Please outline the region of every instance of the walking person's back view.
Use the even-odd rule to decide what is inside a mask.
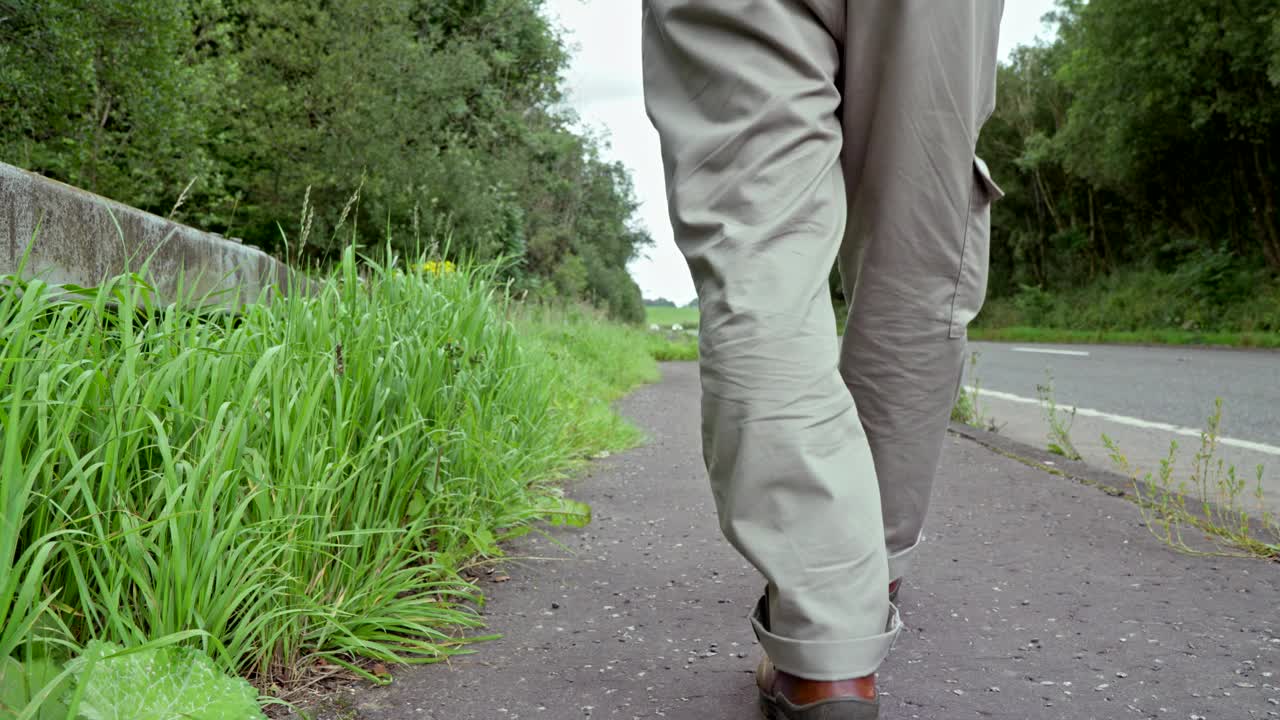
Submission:
[[[756,676],[766,717],[793,720],[859,720],[879,717],[874,677],[901,626],[894,603],[899,585],[910,574],[963,365],[966,328],[984,301],[988,260],[990,203],[1001,193],[974,152],[979,130],[993,110],[1000,0],[644,0],[644,72],[647,109],[661,137],[671,219],[676,240],[691,269],[699,298],[704,453],[724,535],[768,580],[751,622],[766,655]],[[850,309],[843,342],[837,336],[827,277],[837,259]]]

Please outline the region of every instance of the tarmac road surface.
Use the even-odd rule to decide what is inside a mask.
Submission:
[[[1163,546],[1140,525],[1134,504],[951,436],[915,576],[908,578],[900,600],[906,628],[879,677],[885,720],[1195,718],[1234,720],[1280,717],[1280,563],[1181,555]],[[650,444],[596,464],[570,494],[594,506],[594,522],[585,529],[557,529],[514,542],[498,574],[509,582],[480,581],[490,600],[482,611],[501,640],[475,646],[476,653],[444,664],[400,669],[390,687],[352,687],[341,691],[343,713],[325,717],[372,720],[575,720],[581,718],[753,720],[758,717],[752,673],[760,653],[745,619],[763,583],[721,538],[698,451],[698,379],[693,365],[664,365],[665,380],[624,399],[620,408],[651,435]],[[1081,403],[1108,399],[1102,395],[1078,395]]]

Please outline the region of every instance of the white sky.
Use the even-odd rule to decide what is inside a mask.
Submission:
[[[663,173],[657,135],[648,121],[643,104],[640,49],[640,0],[547,0],[550,15],[566,30],[568,40],[576,50],[567,78],[571,104],[587,127],[604,135],[611,143],[604,153],[607,159],[620,161],[630,170],[641,207],[637,215],[657,243],[628,268],[648,300],[664,297],[683,305],[696,296],[686,266],[674,244],[666,211]],[[1048,36],[1051,31],[1042,25],[1039,18],[1054,8],[1054,0],[1007,0],[1001,26],[1000,51],[1002,59],[1016,45],[1031,43],[1038,36]]]

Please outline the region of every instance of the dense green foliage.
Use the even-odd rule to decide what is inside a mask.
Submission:
[[[979,324],[982,329],[1008,328],[1021,326],[1047,329],[1120,332],[1157,330],[1182,333],[1191,341],[1205,332],[1280,336],[1280,282],[1251,282],[1241,287],[1237,294],[1227,297],[1215,297],[1203,291],[1197,264],[1187,263],[1173,272],[1134,268],[1108,274],[1079,287],[1068,287],[1050,291],[1037,287],[1024,287],[1015,295],[988,300]]]
[[[560,76],[567,59],[563,41],[542,14],[542,0],[331,0],[0,0],[0,159],[167,216],[190,183],[176,217],[206,229],[238,237],[293,259],[331,260],[339,253],[338,227],[355,227],[366,243],[390,235],[409,253],[444,239],[444,253],[483,262],[508,257],[505,275],[535,296],[590,300],[616,317],[638,322],[644,316],[639,292],[625,266],[650,239],[631,218],[636,203],[624,168],[601,159],[598,142],[577,132],[563,105]]]
[[[1126,330],[1160,327],[1280,331],[1280,305],[1276,279],[1280,260],[1280,5],[1270,0],[1063,0],[1054,16],[1058,30],[1055,42],[1016,49],[1010,62],[999,68],[997,109],[984,130],[978,149],[1008,194],[994,208],[991,292],[997,303],[978,321]],[[1081,317],[1081,307],[1098,316]],[[1018,296],[1001,306],[1000,297]]]
[[[608,404],[624,390],[656,376],[646,332],[589,315],[512,310],[486,273],[363,267],[348,248],[335,276],[322,281],[314,296],[296,295],[248,307],[242,315],[200,315],[157,306],[141,281],[125,276],[99,289],[55,297],[41,281],[0,283],[0,679],[13,686],[22,667],[35,675],[21,682],[40,687],[90,639],[134,649],[177,639],[206,651],[219,667],[267,682],[297,680],[318,662],[345,664],[359,658],[432,662],[460,650],[459,632],[482,622],[469,607],[478,590],[459,573],[474,557],[499,554],[498,542],[542,519],[583,523],[588,509],[563,497],[554,481],[590,455],[636,442],[636,432]]]

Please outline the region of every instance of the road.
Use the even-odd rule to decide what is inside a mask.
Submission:
[[[1171,440],[1179,442],[1179,480],[1190,477],[1192,457],[1200,444],[1198,436],[1219,397],[1223,402],[1221,456],[1255,485],[1256,465],[1265,465],[1263,484],[1269,508],[1280,512],[1280,352],[1167,347],[1026,345],[995,343],[971,343],[971,351],[979,353],[976,368],[967,369],[966,385],[981,387],[981,411],[1003,427],[1001,432],[1018,440],[1045,447],[1048,428],[1036,390],[1052,374],[1055,399],[1061,408],[1080,408],[1070,436],[1088,462],[1115,469],[1100,436],[1105,433],[1119,444],[1131,463],[1144,470],[1155,470],[1168,452]]]

